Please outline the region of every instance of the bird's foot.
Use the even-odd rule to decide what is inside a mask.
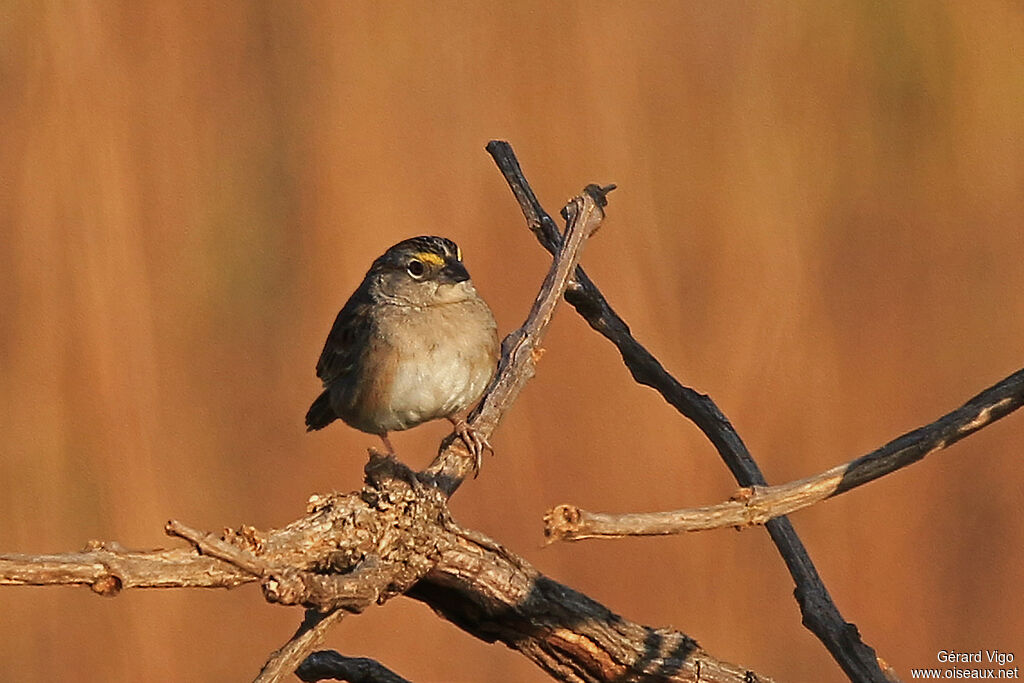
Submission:
[[[449,418],[454,427],[454,435],[461,439],[474,457],[474,478],[478,477],[482,464],[482,456],[484,451],[488,450],[493,454],[494,450],[485,437],[478,432],[463,419],[457,419]]]
[[[406,482],[416,491],[421,491],[422,483],[414,471],[398,459],[397,455],[390,441],[384,433],[380,437],[387,452],[382,452],[375,447],[369,447],[370,460],[364,470],[368,478],[378,482],[383,481],[384,477],[396,478]]]

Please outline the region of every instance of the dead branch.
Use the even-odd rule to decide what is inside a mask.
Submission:
[[[292,638],[279,649],[273,652],[253,683],[270,683],[281,680],[293,672],[297,672],[314,649],[322,644],[330,627],[342,619],[345,614],[340,608],[324,614],[309,608],[305,618]]]
[[[406,596],[423,601],[455,625],[488,642],[499,641],[527,656],[558,680],[578,683],[640,680],[653,682],[712,681],[769,681],[765,676],[714,659],[686,634],[670,629],[653,629],[622,618],[590,598],[543,575],[519,557],[476,532],[469,537],[455,530],[437,565]]]
[[[740,489],[730,500],[711,506],[663,512],[616,514],[590,512],[571,505],[559,505],[545,514],[545,534],[549,542],[630,536],[664,535],[729,527],[741,528],[765,523],[840,494],[903,468],[947,447],[1002,418],[1024,405],[1024,368],[982,392],[957,409],[929,424],[904,434],[868,454],[813,476],[776,486],[756,486]]]
[[[632,680],[693,681],[699,671],[701,681],[743,682],[771,680],[713,657],[683,632],[642,626],[615,614],[597,602],[539,573],[525,560],[479,532],[463,529],[451,519],[443,493],[408,477],[408,472],[400,462],[377,456],[367,466],[367,483],[360,492],[311,497],[308,515],[282,529],[262,532],[247,529],[213,537],[172,522],[174,533],[190,537],[197,550],[134,552],[99,550],[62,558],[59,575],[38,576],[29,582],[50,584],[116,580],[123,585],[179,585],[169,581],[139,583],[116,574],[120,567],[133,567],[133,578],[174,552],[180,585],[222,586],[260,581],[268,600],[308,607],[306,619],[294,637],[269,659],[256,681],[280,681],[320,644],[328,627],[346,615],[401,594],[423,602],[473,636],[489,642],[501,642],[525,655],[559,680],[575,683]],[[4,556],[3,574],[25,576],[25,567],[35,565],[33,556]],[[240,556],[252,570],[259,566],[262,579],[231,564]],[[350,587],[363,581],[353,576],[367,576],[365,592],[355,597]],[[326,582],[311,589],[299,577],[320,576]],[[291,582],[296,584],[286,599],[279,584]],[[214,559],[202,554],[213,548],[227,559]],[[225,572],[204,578],[212,564]],[[239,555],[222,544],[244,551]],[[126,554],[133,564],[122,562]]]
[[[192,549],[178,549],[147,551],[133,551],[124,549],[118,544],[93,541],[81,552],[49,555],[10,554],[0,555],[0,585],[86,585],[99,595],[114,596],[125,588],[231,588],[254,580],[250,574],[210,557],[199,557]]]
[[[743,442],[729,421],[710,398],[683,385],[664,369],[658,360],[633,337],[628,326],[614,310],[581,267],[577,267],[572,282],[565,292],[566,299],[591,327],[615,344],[635,381],[658,391],[666,401],[698,426],[713,444],[723,460],[741,486],[768,486],[765,478]],[[880,668],[874,650],[862,641],[855,625],[845,621],[832,599],[794,528],[786,517],[776,517],[765,524],[796,585],[795,595],[800,608],[804,624],[819,638],[852,681],[882,683],[891,680]],[[558,253],[562,240],[555,222],[538,201],[523,173],[510,145],[506,141],[490,141],[487,147],[517,199],[530,228],[542,245],[551,253]]]
[[[268,683],[289,675],[319,645],[331,623],[402,594],[424,602],[469,633],[488,642],[499,641],[519,651],[560,680],[574,683],[633,680],[666,681],[768,681],[765,677],[715,659],[683,632],[642,626],[619,617],[591,599],[538,573],[529,563],[483,535],[457,526],[448,511],[447,500],[473,468],[473,459],[457,440],[444,447],[429,468],[417,474],[395,459],[371,453],[361,491],[310,497],[306,516],[282,528],[262,531],[247,527],[214,536],[171,520],[165,530],[192,543],[193,549],[129,552],[112,545],[95,544],[83,553],[51,556],[0,555],[0,584],[87,584],[103,595],[114,595],[123,587],[174,586],[228,587],[258,581],[268,602],[306,607],[306,617],[294,636],[268,660],[256,681]],[[498,375],[470,423],[486,438],[533,372],[539,342],[577,264],[584,241],[600,226],[606,188],[590,186],[566,208],[567,234],[525,325],[506,339]]]

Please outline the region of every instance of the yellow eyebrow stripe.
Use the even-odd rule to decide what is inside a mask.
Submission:
[[[434,253],[428,252],[419,252],[414,255],[415,258],[425,263],[428,263],[437,266],[442,266],[445,264],[445,260],[440,256]]]

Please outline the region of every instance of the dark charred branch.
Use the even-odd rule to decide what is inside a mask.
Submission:
[[[654,389],[679,412],[696,424],[712,443],[739,484],[746,487],[768,486],[764,476],[735,429],[711,398],[683,385],[671,375],[651,353],[634,338],[625,322],[611,307],[603,295],[581,267],[576,267],[573,283],[566,289],[565,298],[594,330],[615,344],[635,381]],[[795,593],[805,624],[823,643],[851,680],[884,683],[888,679],[879,666],[874,650],[861,641],[855,626],[845,621],[832,599],[794,528],[785,516],[768,521],[766,526],[796,585]],[[487,147],[517,199],[528,225],[544,248],[555,254],[561,248],[562,238],[554,221],[541,205],[529,185],[509,144],[502,141],[491,141]]]

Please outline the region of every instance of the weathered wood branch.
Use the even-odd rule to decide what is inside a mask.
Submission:
[[[523,559],[478,534],[461,534],[456,528],[437,565],[406,594],[427,604],[442,616],[482,640],[503,642],[538,664],[557,680],[581,683],[624,681],[679,682],[688,681],[769,681],[764,676],[715,659],[686,634],[670,629],[653,629],[622,618],[590,598],[537,572]]]
[[[138,551],[124,549],[119,544],[91,541],[82,552],[44,555],[16,554],[0,554],[0,585],[86,585],[99,595],[115,596],[124,588],[230,588],[255,580],[251,574],[211,557],[198,557],[193,550],[181,548],[168,550]]]
[[[713,444],[724,462],[741,486],[768,486],[764,476],[735,429],[711,398],[683,385],[670,374],[652,354],[633,337],[628,326],[614,310],[581,267],[577,267],[573,281],[566,290],[565,298],[593,329],[615,344],[635,381],[658,391],[666,401],[698,426]],[[843,618],[820,577],[807,551],[788,518],[779,517],[768,521],[765,525],[796,585],[795,594],[805,624],[823,643],[851,680],[884,683],[893,680],[883,672],[874,650],[862,641],[856,627]],[[491,141],[487,147],[517,199],[530,228],[542,245],[551,253],[558,253],[562,239],[554,221],[539,202],[524,175],[510,145],[502,141]]]
[[[339,609],[324,613],[309,608],[305,618],[292,638],[279,649],[273,652],[253,683],[271,683],[284,679],[294,672],[298,675],[298,670],[307,659],[312,651],[323,643],[328,630],[345,616],[345,612]]]
[[[549,541],[664,535],[729,527],[740,528],[757,525],[828,499],[903,468],[949,446],[1004,417],[1024,405],[1024,368],[975,396],[962,406],[929,424],[906,433],[875,450],[851,461],[810,477],[775,486],[756,486],[740,489],[730,500],[704,507],[662,512],[614,514],[587,511],[572,505],[559,505],[545,514],[545,534]]]
[[[307,617],[293,639],[271,657],[256,680],[262,683],[283,680],[321,643],[328,627],[348,614],[399,594],[420,600],[465,631],[488,642],[502,642],[538,664],[558,680],[575,683],[631,680],[692,681],[700,671],[700,680],[736,683],[771,679],[714,658],[683,632],[645,627],[621,617],[586,596],[543,575],[522,558],[478,532],[463,529],[450,518],[444,493],[408,477],[408,470],[396,460],[376,456],[367,466],[367,482],[361,492],[312,497],[307,516],[277,531],[231,530],[216,538],[172,522],[174,533],[188,536],[197,549],[143,553],[100,549],[68,556],[47,556],[57,572],[26,574],[26,568],[36,565],[34,556],[3,556],[4,582],[47,584],[115,581],[124,586],[178,586],[170,581],[138,580],[159,569],[171,553],[180,585],[218,587],[260,581],[265,593],[277,594],[272,586],[290,572],[343,577],[386,566],[390,582],[371,600],[352,601],[350,592],[329,582],[322,592],[301,593],[291,601],[308,607]],[[260,568],[257,573],[235,567],[237,558],[250,569]],[[224,559],[202,555],[213,547]],[[222,544],[245,551],[237,555]],[[285,567],[272,572],[262,567]]]

